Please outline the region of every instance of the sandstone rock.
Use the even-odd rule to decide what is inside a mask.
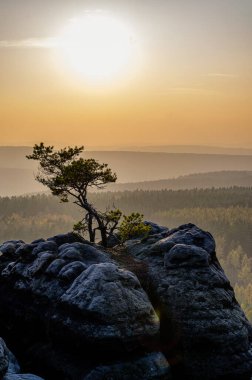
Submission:
[[[149,233],[150,235],[159,234],[164,234],[168,233],[169,229],[167,227],[158,225],[159,224],[154,223],[150,221],[145,221],[144,224],[151,227],[150,233]]]
[[[9,362],[8,354],[6,346],[3,340],[0,337],[0,377],[2,377],[6,372],[8,368]]]
[[[45,271],[45,274],[50,276],[53,277],[57,277],[62,268],[62,267],[66,265],[66,261],[64,259],[60,259],[56,258],[58,259],[53,260],[50,265],[49,265]]]
[[[126,247],[129,247],[130,252],[135,256],[140,256],[138,257],[143,258],[147,255],[149,255],[149,249],[153,250],[153,253],[155,250],[155,253],[160,252],[160,249],[153,249],[153,247],[159,244],[161,240],[166,238],[169,233],[169,229],[166,227],[160,226],[157,224],[152,222],[146,221],[144,223],[149,226],[151,227],[151,229],[147,237],[142,238],[140,237],[134,238],[136,239],[129,240],[124,243]],[[175,244],[171,244],[172,247]]]
[[[67,380],[171,380],[250,380],[252,372],[252,328],[236,300],[233,290],[216,257],[214,238],[210,233],[203,231],[193,224],[187,224],[172,230],[152,224],[152,232],[147,238],[126,241],[128,252],[137,259],[139,279],[131,272],[122,268],[100,247],[85,241],[74,234],[58,235],[45,241],[40,239],[28,245],[20,241],[9,241],[0,246],[0,334],[6,335],[32,373],[37,371],[47,378]],[[35,375],[19,375],[20,371],[8,352],[6,346],[0,340],[0,366],[5,380],[39,380]],[[143,283],[149,296],[143,290],[139,281],[144,279]],[[158,319],[149,297],[158,313]],[[132,257],[129,264],[134,268]]]
[[[15,254],[16,256],[21,257],[22,260],[32,261],[33,260],[32,253],[33,249],[37,246],[34,244],[21,244],[17,250],[16,248]]]
[[[164,263],[166,268],[193,267],[204,267],[209,266],[209,262],[211,259],[209,253],[202,248],[192,245],[176,244],[165,254],[164,259]]]
[[[62,280],[69,282],[71,282],[83,272],[87,267],[84,263],[77,261],[76,261],[65,265],[60,271],[58,275],[58,277]]]
[[[37,244],[41,242],[45,242],[45,239],[43,238],[38,238],[40,239],[35,239],[35,240],[30,243],[32,244]]]
[[[192,224],[187,225],[183,225],[176,229],[169,231],[168,235],[166,238],[158,240],[151,248],[151,252],[157,252],[164,253],[170,250],[174,245],[179,244],[193,245],[204,249],[210,254],[215,252],[215,242],[211,234],[200,229],[196,226]]]
[[[137,380],[141,379],[148,380],[170,380],[172,379],[169,366],[164,356],[160,353],[153,353],[129,362],[124,362],[112,365],[113,366],[100,366],[91,371],[85,378],[84,380],[100,380],[111,379],[115,380],[119,379],[124,380]]]
[[[36,244],[34,246],[33,253],[34,255],[38,255],[41,252],[49,251],[50,252],[57,252],[58,248],[57,244],[53,241],[43,241]]]
[[[73,247],[70,247],[66,249],[61,253],[59,254],[59,258],[62,259],[68,260],[72,261],[77,260],[79,261],[82,260],[82,255],[80,251],[79,253],[79,250]]]
[[[14,374],[18,374],[22,371],[21,370],[20,366],[16,358],[8,348],[7,347],[8,358],[9,362],[7,370],[8,375]]]
[[[59,247],[59,257],[64,259],[75,260],[82,260],[88,265],[90,265],[101,262],[107,262],[108,260],[108,255],[103,252],[102,252],[100,247],[90,245],[90,244],[75,242],[75,243],[68,244],[70,243],[63,244],[63,245]]]
[[[47,239],[48,242],[51,241],[55,242],[58,245],[56,246],[60,246],[66,243],[76,243],[74,242],[88,243],[82,237],[75,233],[71,232],[71,233],[55,235],[56,236]]]
[[[159,340],[159,320],[145,292],[134,274],[119,267],[101,247],[82,241],[72,233],[51,238],[46,241],[37,240],[30,245],[20,242],[10,256],[7,250],[0,258],[0,334],[7,336],[30,371],[35,373],[39,368],[39,373],[50,378],[82,380],[94,370],[95,375],[102,368],[105,380],[110,372],[117,378],[118,368],[124,368],[130,374],[128,378],[142,379],[140,372],[136,372],[136,359],[143,370],[143,363],[146,363],[146,379],[155,379],[168,373],[169,365],[161,353],[156,352]],[[5,380],[29,379],[29,376],[9,373],[5,376]],[[139,377],[134,373],[139,373]]]
[[[183,378],[196,380],[207,379],[211,380],[220,379],[250,379],[252,372],[252,328],[236,300],[233,290],[216,257],[215,250],[215,243],[212,235],[191,224],[169,231],[168,237],[153,243],[149,241],[127,242],[128,252],[139,259],[143,260],[148,268],[148,291],[160,314],[161,330],[161,338],[163,345],[163,350],[172,366],[175,378]]]
[[[15,254],[17,249],[22,245],[25,243],[21,240],[9,240],[11,241],[7,241],[0,245],[0,252],[3,253],[1,254],[6,256],[4,257],[11,257]]]
[[[2,380],[43,380],[42,378],[35,375],[29,374],[20,374],[21,370],[19,365],[15,357],[12,353],[6,346],[5,342],[0,338],[0,376]]]
[[[24,269],[26,277],[32,277],[38,274],[48,267],[50,263],[54,260],[55,256],[56,255],[50,252],[43,252],[39,257],[35,258],[35,260]]]
[[[61,296],[61,301],[69,307],[76,309],[80,312],[82,316],[90,319],[88,331],[85,329],[86,322],[83,317],[84,326],[80,320],[75,328],[79,330],[80,335],[84,332],[83,338],[92,340],[95,336],[103,339],[117,338],[124,341],[125,348],[128,342],[132,343],[132,338],[137,339],[142,339],[147,336],[154,337],[158,334],[159,328],[158,320],[153,308],[150,303],[146,294],[142,289],[138,279],[132,273],[118,268],[115,264],[109,263],[93,264],[76,279],[68,290]],[[93,323],[90,322],[93,318]]]

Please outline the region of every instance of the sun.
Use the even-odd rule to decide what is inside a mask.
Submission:
[[[118,20],[106,14],[98,12],[88,13],[79,18],[72,19],[62,32],[60,39],[60,48],[64,61],[78,74],[92,81],[98,81],[112,79],[127,70],[133,55],[133,41],[132,34],[127,26]]]

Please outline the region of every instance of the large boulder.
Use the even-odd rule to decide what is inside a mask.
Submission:
[[[81,380],[87,379],[116,379],[119,370],[128,374],[124,379],[142,379],[141,371],[136,371],[137,366],[145,366],[144,379],[168,379],[169,366],[164,356],[157,348],[159,344],[159,320],[145,292],[134,274],[119,267],[101,247],[83,241],[71,234],[55,236],[47,240],[39,240],[27,245],[23,242],[8,242],[0,246],[1,255],[0,260],[0,333],[6,337],[26,368],[47,378],[55,378]],[[4,354],[3,350],[2,366],[5,371]],[[10,376],[4,380],[13,380]]]
[[[193,224],[187,224],[168,232],[167,237],[155,239],[151,236],[143,241],[127,241],[127,251],[139,260],[144,261],[148,274],[148,281],[145,281],[148,292],[159,313],[161,325],[161,338],[164,352],[173,369],[174,377],[197,380],[206,379],[212,380],[217,379],[250,379],[252,372],[252,328],[235,298],[233,289],[218,261],[215,251],[215,243],[211,234],[202,230]]]

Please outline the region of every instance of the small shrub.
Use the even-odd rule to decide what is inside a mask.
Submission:
[[[151,229],[151,227],[147,225],[145,225],[143,219],[143,215],[139,213],[131,213],[129,216],[123,215],[123,220],[121,224],[118,229],[119,237],[122,244],[127,240],[134,238],[141,237],[146,237],[149,233]]]

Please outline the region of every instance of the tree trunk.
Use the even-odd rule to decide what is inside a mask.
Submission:
[[[88,203],[86,199],[82,202],[82,206],[88,213],[88,227],[90,239],[91,242],[94,242],[95,238],[95,232],[93,228],[93,218],[95,219],[98,225],[98,229],[100,230],[101,235],[102,245],[107,248],[107,229],[102,219],[96,210]]]
[[[93,228],[93,217],[89,212],[87,215],[88,229],[90,242],[95,242],[95,234]]]
[[[102,227],[103,228],[100,228],[102,243],[103,247],[105,247],[106,249],[107,245],[107,239],[106,228]]]

